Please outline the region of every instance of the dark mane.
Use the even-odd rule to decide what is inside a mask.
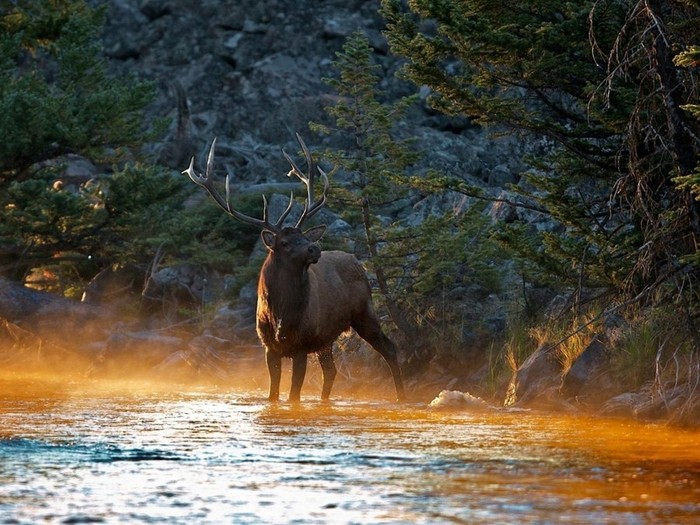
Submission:
[[[274,257],[268,256],[261,269],[260,279],[258,285],[258,301],[266,300],[267,326],[264,337],[277,347],[294,345],[308,302],[309,290],[308,271],[291,271],[283,265],[275,264]]]

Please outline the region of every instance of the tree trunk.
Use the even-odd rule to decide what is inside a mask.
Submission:
[[[378,261],[379,261],[376,237],[374,235],[371,224],[371,217],[369,200],[366,196],[361,203],[363,222],[369,253],[374,265],[378,288],[383,298],[392,321],[408,341],[416,341],[419,335],[419,331],[407,318],[402,309],[391,293],[384,271]]]

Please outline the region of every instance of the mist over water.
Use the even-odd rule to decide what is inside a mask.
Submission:
[[[2,382],[0,393],[0,523],[547,523],[697,523],[700,512],[700,432],[613,420],[541,414],[527,411],[450,412],[429,410],[424,404],[398,405],[380,398],[350,397],[321,404],[310,392],[299,406],[267,403],[264,389],[241,391],[211,387],[182,387],[178,392],[145,384],[89,385],[78,383],[52,384],[45,390],[36,383]]]

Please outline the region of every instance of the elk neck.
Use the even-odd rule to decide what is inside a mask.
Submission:
[[[308,266],[301,267],[289,264],[285,261],[279,261],[270,253],[261,270],[258,294],[267,302],[269,320],[278,326],[274,329],[283,332],[277,336],[285,336],[285,332],[294,331],[300,324],[306,309],[309,297],[309,286]]]

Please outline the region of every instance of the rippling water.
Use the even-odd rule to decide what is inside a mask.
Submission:
[[[191,390],[176,393],[135,390],[90,390],[69,384],[49,392],[0,384],[0,523],[444,523],[628,523],[700,523],[700,432],[618,421],[517,412],[468,413],[431,411],[424,405],[402,405],[353,398],[324,404],[306,398],[300,406],[267,404],[262,391]]]

